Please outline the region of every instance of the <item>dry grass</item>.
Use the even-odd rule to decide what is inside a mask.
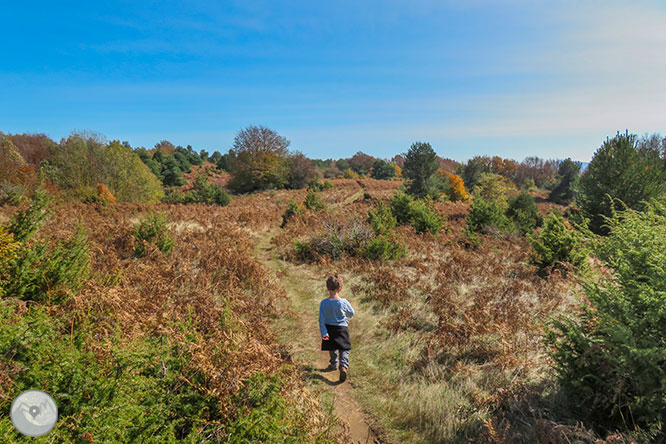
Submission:
[[[602,442],[595,434],[571,421],[556,394],[548,356],[542,338],[544,324],[555,314],[572,311],[577,302],[577,283],[556,273],[544,281],[529,262],[530,246],[524,237],[499,233],[481,236],[478,247],[468,249],[464,232],[469,203],[435,203],[436,210],[446,218],[449,230],[437,236],[418,234],[410,227],[398,227],[398,235],[409,247],[406,259],[383,264],[356,258],[344,258],[337,262],[324,257],[311,267],[319,272],[342,271],[351,284],[352,299],[360,303],[357,318],[353,323],[355,377],[353,381],[366,408],[373,412],[391,442],[421,442],[556,443],[561,441]],[[291,221],[273,241],[284,259],[298,262],[293,253],[293,240],[320,236],[333,219],[339,223],[356,218],[363,220],[374,203],[362,198],[361,191],[375,198],[388,198],[397,188],[397,182],[359,182],[350,179],[335,181],[336,188],[323,194],[329,206],[329,212],[308,213]],[[540,212],[563,211],[563,207],[537,199]]]
[[[280,354],[275,338],[269,328],[270,319],[277,315],[276,305],[285,293],[275,280],[269,279],[265,269],[253,256],[253,236],[268,227],[277,225],[281,212],[270,196],[264,194],[236,200],[227,208],[199,205],[144,205],[126,204],[108,205],[66,204],[56,207],[40,233],[57,239],[69,237],[80,224],[88,232],[93,276],[66,305],[51,307],[52,316],[70,316],[72,329],[79,323],[94,323],[94,329],[87,339],[86,348],[94,351],[99,362],[114,358],[108,355],[113,338],[119,330],[128,344],[149,335],[160,337],[190,357],[181,375],[182,383],[190,385],[200,392],[216,396],[224,416],[231,419],[237,414],[231,399],[253,375],[282,373],[287,362]],[[133,226],[140,217],[150,211],[165,212],[171,221],[170,230],[177,241],[171,253],[165,256],[154,247],[142,258],[134,257]],[[316,399],[306,391],[294,367],[286,367],[288,376],[282,394],[293,407],[304,414],[303,434],[312,437],[329,434],[330,419],[325,416]],[[12,375],[2,370],[1,382],[10,383]],[[13,209],[3,208],[3,219],[8,218]]]

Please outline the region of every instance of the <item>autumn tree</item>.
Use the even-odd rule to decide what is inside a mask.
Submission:
[[[366,176],[374,164],[375,158],[369,155],[359,151],[350,158],[348,163],[351,169],[356,173],[362,176]]]
[[[250,126],[237,133],[232,150],[233,157],[230,161],[230,169],[231,179],[228,185],[233,191],[239,193],[278,188],[282,188],[288,183],[288,165],[287,160],[289,141],[274,130],[261,126]]]
[[[469,195],[465,189],[464,183],[461,177],[456,175],[449,175],[448,178],[450,185],[447,195],[452,202],[465,201],[469,199]]]
[[[57,147],[57,143],[56,143],[44,134],[14,134],[9,136],[19,153],[26,163],[37,166],[50,157]]]
[[[17,178],[19,168],[26,163],[23,158],[12,141],[10,137],[0,132],[0,181],[14,182]]]
[[[301,189],[306,187],[317,175],[317,173],[314,162],[301,153],[297,152],[289,156],[287,160],[288,172],[288,188],[293,189]]]

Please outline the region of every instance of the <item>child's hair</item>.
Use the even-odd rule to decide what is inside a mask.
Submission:
[[[342,277],[337,274],[335,274],[327,278],[326,285],[326,286],[329,291],[336,291],[342,288],[343,282],[343,281]]]

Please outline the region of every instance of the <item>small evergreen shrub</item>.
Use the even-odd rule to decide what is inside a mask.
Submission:
[[[367,192],[364,192],[363,197],[364,200],[372,200],[372,196]]]
[[[583,286],[588,303],[578,320],[560,319],[554,321],[547,335],[561,385],[578,409],[578,413],[595,427],[613,430],[639,428],[654,434],[653,442],[663,442],[666,438],[666,374],[664,370],[666,359],[666,249],[666,207],[663,203],[651,202],[644,211],[625,210],[607,220],[608,237],[596,240],[593,246],[594,253],[612,273],[612,279],[588,277]]]
[[[17,257],[20,248],[20,244],[14,240],[12,233],[8,232],[4,227],[0,226],[0,297],[2,297],[4,293],[4,289],[9,280],[9,273],[11,265]]]
[[[430,203],[420,199],[411,202],[409,209],[410,213],[410,223],[418,233],[422,233],[429,232],[436,235],[444,226],[444,220]]]
[[[538,191],[538,189],[533,179],[531,178],[526,178],[522,183],[519,190],[529,192],[534,192]]]
[[[399,191],[389,200],[392,214],[394,215],[399,225],[406,224],[410,222],[411,218],[411,204],[414,199],[406,193]]]
[[[47,206],[50,201],[47,191],[40,186],[32,194],[30,198],[30,203],[27,209],[18,212],[12,221],[8,228],[16,241],[21,242],[29,238],[39,227],[48,214]]]
[[[43,189],[37,188],[31,197],[31,202],[28,208],[17,213],[7,230],[0,228],[0,292],[6,296],[20,299],[58,304],[66,301],[72,291],[77,290],[89,275],[88,244],[85,234],[80,228],[71,238],[51,245],[45,240],[39,240],[29,243],[27,242],[37,230],[48,213],[45,208],[49,201],[48,196]]]
[[[146,215],[134,229],[134,236],[138,244],[135,250],[135,254],[139,257],[145,256],[147,243],[153,242],[157,248],[165,254],[168,254],[174,243],[173,238],[169,235],[167,227],[167,217],[163,214],[150,212]]]
[[[174,190],[168,193],[163,200],[165,203],[178,203],[182,204],[197,203],[202,203],[211,205],[226,206],[231,202],[231,197],[223,188],[210,183],[205,175],[201,175],[195,180],[193,190],[185,193]]]
[[[535,252],[532,258],[532,262],[538,266],[541,272],[551,268],[566,270],[571,266],[575,269],[583,266],[588,255],[583,246],[583,239],[580,233],[566,226],[563,218],[554,213],[550,213],[547,217],[543,228],[536,237],[531,238],[531,242]]]
[[[386,234],[392,231],[398,223],[395,217],[392,213],[390,207],[380,201],[373,210],[368,213],[368,220],[375,234],[379,236]]]
[[[27,300],[57,304],[61,304],[69,300],[70,292],[78,290],[89,275],[90,268],[89,263],[87,238],[83,230],[79,229],[72,237],[51,247],[44,241],[36,241],[29,246],[23,243],[16,259],[9,266],[9,278],[4,290],[6,296]]]
[[[308,209],[313,210],[322,210],[325,208],[325,204],[321,201],[318,194],[311,189],[307,194],[304,202],[304,206]]]
[[[390,260],[399,259],[405,257],[407,251],[405,246],[400,242],[385,235],[381,235],[373,238],[365,245],[364,252],[365,257],[372,260]]]
[[[308,185],[307,189],[316,192],[324,190],[324,186],[319,178],[320,177],[316,177],[312,179]]]
[[[524,191],[513,198],[509,200],[508,207],[506,214],[509,219],[512,220],[516,228],[522,233],[531,233],[534,229],[542,224],[543,219],[539,213],[533,197],[527,192]]]
[[[303,211],[301,207],[295,201],[291,200],[287,203],[287,207],[282,217],[282,222],[280,226],[282,228],[284,228],[289,220],[293,217],[302,215]]]
[[[506,207],[502,202],[496,199],[486,199],[480,196],[476,196],[473,200],[467,220],[467,231],[471,233],[482,232],[486,232],[490,226],[501,231],[508,231],[511,227],[511,221],[505,216]]]
[[[389,201],[392,213],[400,225],[409,224],[413,226],[417,232],[422,233],[428,231],[436,235],[444,226],[444,220],[438,213],[428,200],[419,199],[415,199],[399,190]]]
[[[322,188],[323,190],[332,189],[334,187],[332,183],[330,181],[326,180],[327,181],[324,181]]]

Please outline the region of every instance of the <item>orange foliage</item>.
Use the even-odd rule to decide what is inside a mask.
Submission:
[[[101,183],[100,182],[97,186],[97,193],[99,197],[108,203],[115,203],[116,199],[109,189],[105,184]]]
[[[466,192],[463,179],[456,175],[451,175],[447,178],[449,178],[450,188],[448,194],[449,199],[454,202],[463,201],[467,201],[470,197],[468,193]]]

